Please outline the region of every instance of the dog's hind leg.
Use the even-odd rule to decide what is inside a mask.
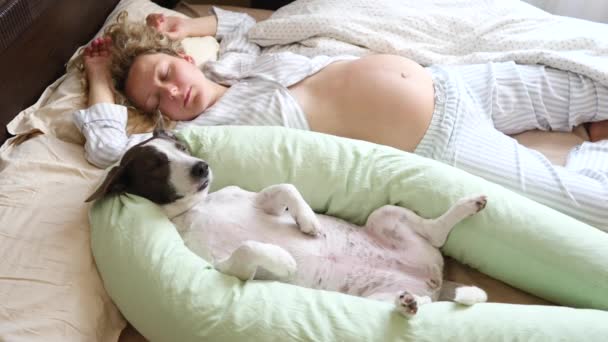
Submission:
[[[223,273],[234,276],[242,280],[258,279],[263,280],[269,280],[288,281],[294,276],[297,270],[297,265],[295,260],[289,252],[279,246],[271,244],[248,240],[241,245],[227,258],[216,263],[214,266],[217,270]]]
[[[440,247],[444,245],[448,235],[453,227],[463,219],[476,213],[484,208],[486,204],[486,196],[476,196],[461,199],[448,209],[449,210],[439,217],[434,219],[423,218],[412,211],[402,207],[391,205],[386,205],[379,208],[370,214],[366,224],[366,228],[376,232],[379,236],[388,237],[392,239],[403,240],[403,235],[411,231],[426,239],[433,247]]]
[[[267,187],[258,193],[255,198],[255,205],[263,210],[267,213],[273,215],[280,215],[288,211],[295,221],[302,232],[313,236],[320,234],[320,225],[315,213],[306,202],[293,184],[279,184]]]
[[[449,234],[456,224],[468,217],[471,216],[485,208],[487,201],[486,196],[481,195],[462,198],[450,207],[444,214],[437,218],[425,220],[425,226],[412,226],[413,229],[420,235],[424,237],[435,247],[442,247],[447,240]]]
[[[488,298],[487,293],[482,289],[478,287],[466,285],[450,281],[446,281],[442,284],[439,296],[439,300],[447,300],[456,302],[465,305],[472,305],[478,303],[486,302]]]

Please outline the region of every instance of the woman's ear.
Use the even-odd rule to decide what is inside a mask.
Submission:
[[[179,56],[189,62],[193,64],[195,64],[194,58],[191,56],[187,54],[183,53],[179,53]]]

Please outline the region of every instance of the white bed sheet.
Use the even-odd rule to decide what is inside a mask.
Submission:
[[[82,146],[63,142],[46,134],[27,141],[19,146],[4,144],[0,150],[0,261],[0,341],[115,341],[126,324],[104,289],[93,260],[90,248],[90,236],[87,209],[84,200],[104,172],[86,163]]]

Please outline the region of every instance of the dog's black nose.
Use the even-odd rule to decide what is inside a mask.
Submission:
[[[200,162],[195,163],[192,168],[191,171],[191,176],[195,177],[196,178],[202,178],[207,176],[209,172],[208,164],[202,161],[198,161]]]

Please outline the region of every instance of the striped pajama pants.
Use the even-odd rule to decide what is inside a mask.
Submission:
[[[565,166],[554,165],[538,151],[525,147],[507,135],[533,129],[560,131],[571,131],[573,127],[588,122],[608,120],[608,88],[584,76],[539,65],[518,65],[512,62],[472,65],[435,66],[428,68],[434,78],[436,105],[431,124],[425,136],[415,150],[417,154],[444,162],[496,183],[605,231],[608,231],[608,140],[592,143],[586,142],[570,151]]]

